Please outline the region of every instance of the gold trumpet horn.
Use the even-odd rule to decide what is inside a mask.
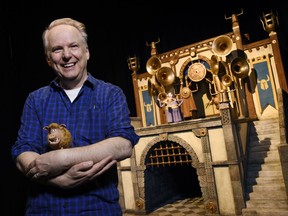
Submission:
[[[159,93],[159,91],[156,87],[151,81],[149,78],[148,83],[148,90],[150,97],[157,96]]]
[[[158,95],[158,99],[163,102],[167,97],[167,93],[165,92],[160,92]]]
[[[213,75],[217,75],[219,70],[219,63],[216,55],[212,55],[211,58],[210,63],[210,67]]]
[[[162,67],[157,71],[156,76],[156,78],[161,85],[165,86],[169,86],[173,84],[175,80],[175,75],[172,69],[168,67]]]
[[[232,40],[229,36],[225,35],[220,35],[222,36],[219,36],[215,39],[214,40],[212,44],[212,50],[215,55],[220,56],[227,56],[232,50],[233,41]]]
[[[232,74],[236,77],[239,78],[244,78],[248,76],[249,70],[249,65],[247,61],[244,58],[240,57],[235,57],[237,58],[233,59],[230,66]]]
[[[222,76],[221,81],[224,87],[229,87],[232,83],[232,78],[227,74],[226,74]]]
[[[151,56],[148,60],[146,64],[146,69],[149,74],[154,75],[155,75],[157,71],[161,68],[161,63],[160,59],[156,56]]]

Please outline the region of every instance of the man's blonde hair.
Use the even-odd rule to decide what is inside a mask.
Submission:
[[[57,19],[51,22],[47,28],[44,31],[42,35],[42,39],[45,53],[47,56],[48,48],[49,44],[48,43],[47,34],[53,27],[61,25],[69,25],[75,27],[80,33],[82,35],[83,41],[87,48],[88,48],[88,36],[86,30],[86,28],[84,24],[78,21],[71,18],[59,18],[61,19]]]

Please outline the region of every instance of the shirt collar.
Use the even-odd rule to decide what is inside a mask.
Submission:
[[[83,85],[85,85],[92,88],[93,90],[95,87],[95,83],[93,82],[93,78],[91,74],[89,72],[88,75],[87,79],[84,83]],[[62,89],[59,83],[59,79],[57,76],[50,84],[51,87],[59,90]]]

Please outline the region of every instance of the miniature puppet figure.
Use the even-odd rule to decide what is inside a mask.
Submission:
[[[175,97],[172,96],[174,95],[170,92],[167,93],[167,98],[163,99],[165,100],[160,100],[158,97],[159,102],[159,106],[165,108],[165,112],[167,121],[167,123],[179,122],[184,120],[183,119],[180,107],[183,102],[183,99],[178,99]]]
[[[46,126],[42,129],[47,130],[48,130],[48,136],[47,134],[48,143],[49,147],[54,150],[57,149],[69,148],[71,146],[72,142],[72,136],[68,129],[67,129],[65,124],[52,123],[48,126]]]

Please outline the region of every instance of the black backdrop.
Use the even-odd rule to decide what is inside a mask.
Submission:
[[[232,13],[240,14],[243,8],[243,14],[239,16],[241,33],[249,33],[252,42],[268,37],[267,33],[263,30],[260,20],[261,13],[273,11],[278,13],[280,27],[279,34],[283,56],[287,53],[287,41],[288,18],[286,13],[288,8],[284,1],[202,1],[192,1],[180,0],[176,1],[152,0],[133,0],[87,1],[83,0],[79,2],[64,1],[64,3],[49,1],[44,2],[40,1],[31,2],[21,1],[13,1],[2,3],[0,9],[1,53],[1,74],[2,92],[1,115],[2,119],[1,130],[1,163],[2,167],[1,188],[1,215],[23,215],[25,199],[25,192],[26,180],[16,169],[11,160],[10,153],[11,146],[15,141],[20,123],[20,117],[24,101],[29,92],[49,83],[55,77],[46,63],[42,47],[41,35],[43,30],[53,19],[63,17],[72,17],[85,23],[88,31],[90,52],[91,56],[88,66],[89,71],[96,77],[120,86],[126,95],[132,117],[136,115],[134,96],[131,75],[127,65],[127,57],[136,55],[140,60],[140,73],[145,71],[145,65],[150,56],[150,47],[146,47],[146,42],[156,41],[160,38],[157,48],[159,53],[164,52],[216,36],[227,33],[232,31],[231,20],[225,20],[225,16],[230,17]]]

